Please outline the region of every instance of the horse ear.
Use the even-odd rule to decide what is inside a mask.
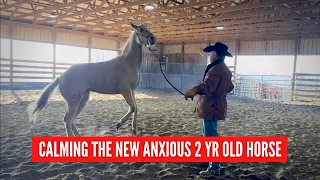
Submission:
[[[132,28],[137,29],[135,28],[139,27],[131,22],[130,23],[132,27]]]

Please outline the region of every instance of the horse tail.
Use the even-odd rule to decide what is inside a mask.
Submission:
[[[36,101],[30,104],[29,103],[28,109],[29,121],[33,123],[36,121],[37,114],[46,106],[49,98],[58,85],[60,78],[58,77],[53,80],[55,81],[53,81],[43,89],[42,94],[41,94],[39,99]]]

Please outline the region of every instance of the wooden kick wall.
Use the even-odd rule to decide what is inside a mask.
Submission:
[[[44,42],[60,44],[67,45],[75,46],[92,48],[108,50],[115,50],[120,51],[120,43],[121,39],[99,35],[93,34],[88,36],[88,33],[80,32],[72,32],[68,30],[60,29],[56,29],[49,27],[33,25],[28,24],[24,23],[14,22],[10,22],[5,20],[1,20],[1,27],[0,36],[6,38],[12,38],[18,40],[24,40],[40,42]]]
[[[299,47],[297,54],[300,55],[320,55],[320,38],[305,38],[301,37],[297,42],[297,38],[285,39],[278,40],[276,39],[269,39],[257,41],[251,40],[239,40],[238,47],[236,41],[232,42],[221,42],[228,46],[228,50],[233,56],[238,55],[295,55],[296,42]],[[208,42],[206,43],[186,44],[182,43],[176,44],[165,44],[163,48],[163,53],[168,57],[166,62],[173,63],[206,63],[206,57],[199,54],[200,50],[210,44],[214,46],[215,42]],[[239,51],[236,53],[237,49]]]

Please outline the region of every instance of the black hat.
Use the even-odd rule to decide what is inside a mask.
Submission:
[[[218,55],[223,56],[233,57],[228,51],[228,46],[225,45],[225,44],[218,42],[213,46],[210,46],[212,45],[206,47],[203,51],[205,52],[209,52],[213,51],[217,52]]]

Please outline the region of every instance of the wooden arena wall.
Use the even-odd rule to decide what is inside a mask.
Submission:
[[[51,42],[53,43],[70,45],[109,50],[120,50],[126,41],[118,38],[104,36],[95,34],[90,34],[82,32],[74,32],[69,30],[57,29],[50,27],[34,25],[17,22],[10,22],[5,20],[1,20],[1,29],[0,33],[1,37],[11,37],[16,39],[43,42]],[[320,55],[320,38],[303,38],[303,37],[297,40],[296,38],[276,40],[277,39],[267,39],[264,41],[239,41],[238,46],[237,45],[236,41],[232,42],[222,42],[229,46],[229,51],[233,54],[235,54],[237,47],[238,49],[238,55],[294,55],[295,51],[296,43],[298,43],[300,48],[298,54],[303,55]],[[162,48],[162,53],[168,57],[166,61],[173,63],[201,63],[206,62],[206,58],[199,54],[200,49],[210,44],[216,43],[211,41],[212,42],[193,43],[164,44]]]
[[[209,44],[214,44],[214,41],[201,42],[170,44],[156,44],[153,48],[153,53],[147,48],[143,46],[143,65],[142,69],[143,77],[141,87],[152,88],[170,88],[163,78],[159,66],[159,61],[161,62],[163,71],[167,74],[168,78],[183,90],[185,90],[194,84],[201,81],[203,72],[207,63],[207,57],[200,54],[200,51]],[[16,22],[10,22],[3,20],[1,23],[0,33],[1,37],[11,39],[58,44],[89,48],[89,63],[90,61],[90,49],[95,49],[114,50],[121,53],[121,49],[125,43],[124,39],[109,37],[81,32],[72,32],[69,30],[55,29],[51,27],[39,26]],[[234,56],[236,64],[238,55],[294,55],[296,60],[298,55],[320,55],[320,38],[313,38],[295,37],[297,38],[281,39],[249,40],[241,40],[222,42],[228,45],[230,51]],[[1,79],[7,78],[9,85],[20,84],[14,79],[28,79],[28,82],[40,82],[38,80],[49,82],[54,78],[58,76],[71,65],[67,63],[45,62],[22,59],[19,60],[11,58],[7,59],[1,59],[1,72],[7,74],[1,75]],[[20,73],[34,73],[34,69],[38,69],[39,76],[35,77],[27,77]],[[292,84],[295,85],[295,78],[301,81],[301,75],[299,76],[293,76]],[[31,70],[21,72],[19,68],[34,68]],[[235,66],[228,66],[235,75],[236,70]],[[314,82],[319,80],[307,78],[303,78]],[[294,91],[294,85],[291,90]]]
[[[23,40],[41,42],[53,43],[57,44],[84,47],[96,49],[113,50],[120,51],[120,43],[125,40],[121,39],[94,34],[90,34],[83,32],[75,32],[68,30],[60,29],[56,29],[51,27],[32,25],[24,23],[14,22],[9,22],[5,20],[1,20],[1,29],[0,33],[1,37],[17,39],[18,40]]]
[[[207,45],[205,44],[187,44],[181,43],[183,44],[171,45],[164,45],[163,49],[163,53],[165,57],[165,62],[170,63],[190,63],[205,64],[206,62],[206,57],[201,55],[199,52],[201,47],[202,48],[203,48]]]
[[[229,48],[229,52],[235,56],[236,54],[239,55],[293,55],[297,54],[302,55],[320,55],[320,38],[297,38],[293,39],[289,39],[277,40],[272,39],[263,41],[256,41],[242,40],[231,42],[221,42],[226,44]],[[200,49],[205,47],[210,44],[212,45],[216,42],[207,42],[209,43],[195,44],[186,44],[182,43],[178,44],[172,44],[164,45],[164,54],[168,56],[167,62],[174,63],[206,63],[206,57],[200,56]],[[294,49],[298,48],[296,53]]]

